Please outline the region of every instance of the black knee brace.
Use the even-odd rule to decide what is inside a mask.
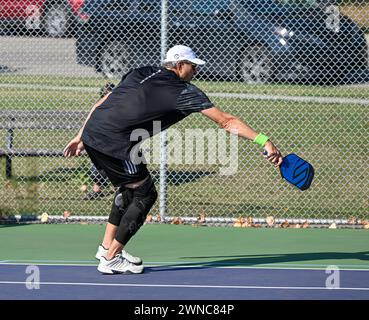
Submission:
[[[125,245],[144,223],[147,215],[151,208],[154,204],[157,198],[157,192],[154,184],[151,178],[150,178],[137,188],[131,189],[133,192],[133,199],[126,210],[121,219],[119,227],[116,236],[116,240]]]
[[[114,198],[114,199],[109,217],[108,222],[114,225],[119,226],[122,217],[126,211],[130,203],[132,202],[133,198],[133,190],[124,187],[120,187],[116,192]]]

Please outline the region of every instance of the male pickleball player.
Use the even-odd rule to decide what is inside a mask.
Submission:
[[[95,166],[106,174],[114,186],[118,187],[113,202],[103,240],[96,255],[100,260],[98,270],[105,274],[122,273],[142,273],[144,269],[140,258],[128,255],[123,248],[143,224],[149,211],[157,199],[157,193],[152,179],[144,161],[137,161],[141,158],[138,152],[132,152],[139,143],[136,139],[131,139],[131,133],[137,129],[148,133],[147,137],[142,137],[143,140],[157,133],[154,129],[154,122],[160,122],[160,129],[164,130],[193,113],[198,112],[214,121],[222,128],[239,136],[253,141],[266,149],[268,153],[268,160],[277,165],[282,164],[282,156],[280,152],[267,136],[258,133],[240,119],[217,108],[202,91],[190,82],[197,72],[197,67],[206,63],[197,57],[192,49],[186,46],[176,45],[167,52],[163,66],[147,66],[135,69],[127,73],[113,90],[94,105],[83,126],[75,138],[69,142],[63,151],[66,157],[78,156],[85,149]]]

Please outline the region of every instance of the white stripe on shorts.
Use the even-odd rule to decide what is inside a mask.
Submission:
[[[127,171],[128,169],[128,173],[132,174],[136,174],[138,171],[138,170],[137,166],[132,163],[131,161],[127,160],[125,160]]]

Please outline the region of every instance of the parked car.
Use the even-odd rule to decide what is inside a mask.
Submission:
[[[193,47],[201,58],[207,61],[201,76],[206,75],[224,79],[239,79],[250,82],[288,81],[299,82],[332,81],[352,78],[358,80],[368,78],[368,52],[366,40],[362,31],[355,22],[340,13],[335,5],[323,5],[311,0],[304,3],[300,0],[225,0],[213,1],[197,0],[189,1],[169,1],[167,46],[181,43]],[[78,63],[94,68],[108,77],[118,77],[133,67],[146,64],[159,64],[161,55],[161,0],[134,1],[112,0],[86,0],[80,13],[84,18],[77,36],[76,47]]]
[[[67,36],[68,35],[73,34],[77,20],[79,20],[79,11],[85,0],[0,0],[0,29],[3,32],[20,34],[26,32],[40,33],[55,37]]]

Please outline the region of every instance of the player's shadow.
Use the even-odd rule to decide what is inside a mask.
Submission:
[[[173,264],[163,265],[152,270],[153,272],[183,269],[189,266],[202,268],[223,267],[251,267],[255,266],[270,267],[293,267],[300,266],[319,267],[319,266],[339,264],[339,260],[350,260],[369,261],[369,251],[363,251],[350,253],[344,252],[328,252],[306,253],[280,253],[253,255],[211,256],[202,256],[180,257],[184,260],[189,259],[196,259],[196,262],[180,262]],[[319,263],[315,264],[311,261],[318,261]],[[208,261],[210,259],[214,259],[216,260]],[[303,261],[307,261],[306,265]],[[201,261],[203,258],[204,262]]]
[[[210,262],[204,264],[211,266],[218,264],[219,265],[239,265],[243,266],[252,265],[279,264],[295,262],[300,263],[304,261],[312,261],[331,260],[334,262],[340,260],[354,260],[369,261],[369,251],[363,251],[361,252],[331,252],[297,253],[270,254],[256,255],[230,256],[220,256],[198,257],[191,257],[193,259],[203,259],[216,258],[217,260]],[[185,259],[190,257],[182,257]],[[218,260],[220,258],[227,258],[223,259]]]

